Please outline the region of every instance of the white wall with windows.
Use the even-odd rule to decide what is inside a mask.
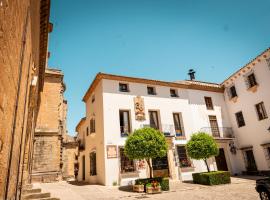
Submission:
[[[264,54],[239,71],[223,83],[225,87],[225,92],[224,94],[231,122],[238,141],[238,147],[242,152],[242,158],[246,164],[242,166],[242,171],[270,170],[269,163],[269,156],[265,148],[270,144],[270,121],[269,117],[270,113],[270,63],[266,63],[270,56],[268,51],[268,54]],[[233,85],[235,88],[232,95],[230,89]]]

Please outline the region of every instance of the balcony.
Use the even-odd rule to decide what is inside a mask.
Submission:
[[[80,140],[78,140],[79,146],[79,151],[81,151],[85,150],[85,141],[83,140],[78,139]]]
[[[235,137],[233,131],[234,130],[230,127],[204,127],[199,131],[204,132],[205,132],[211,135],[215,138],[219,139],[221,138],[225,138],[230,139]]]
[[[155,129],[159,130],[163,133],[165,137],[172,137],[181,138],[185,138],[185,135],[183,131],[181,131],[185,129],[182,127],[175,127],[174,125],[168,124],[162,124],[160,129],[159,127],[158,127],[154,124],[143,124],[142,126],[141,124],[141,128],[147,127],[151,127]]]

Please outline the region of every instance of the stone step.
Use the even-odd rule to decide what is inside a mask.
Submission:
[[[31,200],[35,199],[39,199],[50,198],[51,197],[50,193],[32,193],[34,194],[29,194],[23,195],[23,200],[30,200],[31,198]]]
[[[37,188],[33,189],[23,189],[23,194],[30,194],[37,193],[41,193],[41,189],[40,188]]]

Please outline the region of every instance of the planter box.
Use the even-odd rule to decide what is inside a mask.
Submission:
[[[155,187],[146,187],[146,193],[150,194],[154,194],[161,193],[161,186],[156,186],[158,187],[153,188]]]
[[[136,192],[140,192],[138,193],[143,192],[144,192],[144,185],[133,185],[133,191]]]

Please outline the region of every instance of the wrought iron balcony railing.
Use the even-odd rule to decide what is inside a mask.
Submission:
[[[180,137],[184,137],[185,135],[183,130],[185,129],[182,127],[175,126],[170,124],[163,124],[156,126],[158,125],[152,124],[143,124],[142,126],[141,124],[141,128],[146,127],[151,127],[155,129],[160,130],[165,136],[170,137],[175,137],[173,136]]]
[[[216,138],[233,138],[235,137],[233,131],[234,130],[230,127],[204,127],[199,131],[204,132],[205,132],[211,135]]]

